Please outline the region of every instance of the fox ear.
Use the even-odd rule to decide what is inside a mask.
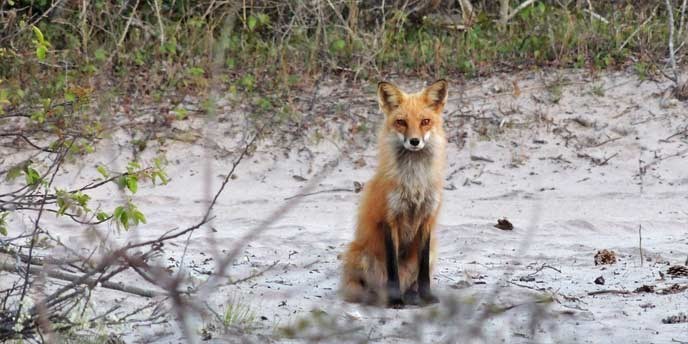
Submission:
[[[386,114],[392,111],[401,105],[404,98],[404,93],[391,83],[383,82],[379,82],[377,92],[379,105],[382,111]]]
[[[448,92],[448,84],[446,80],[442,79],[435,82],[431,85],[426,88],[423,92],[424,100],[433,110],[437,111],[441,111],[445,105],[447,100]]]

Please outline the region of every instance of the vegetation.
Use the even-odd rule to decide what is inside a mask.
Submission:
[[[591,7],[580,1],[530,1],[531,5],[522,8],[514,4],[507,22],[503,23],[497,1],[475,1],[468,16],[457,1],[356,1],[346,0],[306,2],[265,0],[224,3],[156,0],[116,2],[5,1],[0,12],[3,23],[0,58],[0,77],[3,81],[1,100],[6,111],[28,101],[49,105],[62,101],[85,100],[97,89],[99,96],[135,95],[138,100],[158,100],[167,92],[198,92],[208,88],[214,49],[220,44],[226,52],[218,80],[231,91],[252,91],[257,88],[287,90],[312,84],[321,74],[340,75],[355,79],[376,79],[390,73],[428,77],[452,75],[477,76],[496,71],[549,66],[597,69],[618,68],[639,64],[637,70],[658,69],[667,55],[668,28],[666,7],[659,3],[626,1],[597,2]],[[685,40],[686,32],[678,27],[677,43]],[[675,14],[684,13],[680,3],[675,3]]]

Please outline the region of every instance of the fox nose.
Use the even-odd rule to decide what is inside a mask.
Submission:
[[[418,146],[420,142],[421,141],[417,138],[411,138],[409,141],[409,143],[413,146]]]

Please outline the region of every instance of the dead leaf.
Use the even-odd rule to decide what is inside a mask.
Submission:
[[[495,225],[493,226],[495,227],[502,230],[513,230],[514,227],[513,226],[506,218],[502,219],[498,219],[498,223]]]
[[[513,95],[514,97],[518,97],[521,95],[521,91],[519,86],[518,85],[516,80],[514,80],[512,81],[513,89]]]

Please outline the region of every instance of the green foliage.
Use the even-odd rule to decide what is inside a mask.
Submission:
[[[9,216],[9,212],[0,212],[0,234],[4,236],[8,236],[7,219],[6,221],[8,214]]]
[[[35,36],[35,40],[33,42],[35,46],[36,52],[35,54],[39,61],[43,61],[46,59],[46,55],[50,46],[50,44],[45,38],[43,34],[39,28],[35,26],[31,26]]]
[[[117,183],[121,189],[127,189],[133,194],[137,192],[138,190],[138,177],[136,174],[130,175],[132,174],[122,174],[118,179]]]
[[[105,212],[101,211],[99,211],[96,215],[97,220],[103,222],[101,221],[105,221],[110,218],[110,215]]]
[[[69,192],[62,190],[56,189],[56,202],[58,207],[57,216],[64,215],[67,210],[69,210],[71,214],[79,216],[83,215],[91,211],[88,206],[88,202],[91,200],[90,196],[79,191],[75,192]]]
[[[123,206],[119,206],[113,211],[112,221],[114,221],[118,229],[128,230],[129,228],[137,226],[141,223],[147,223],[144,214],[130,201]],[[107,218],[103,214],[100,218]]]
[[[104,177],[102,178],[108,178],[109,176],[109,174],[106,169],[105,166],[101,165],[98,165],[96,168],[99,173]]]
[[[27,167],[23,170],[25,177],[26,184],[32,186],[36,186],[42,182],[43,180],[37,170],[27,165]]]
[[[12,181],[24,173],[26,184],[30,186],[35,187],[44,181],[43,180],[38,171],[31,166],[32,162],[30,161],[26,161],[10,168],[7,173],[5,177],[7,181]]]

